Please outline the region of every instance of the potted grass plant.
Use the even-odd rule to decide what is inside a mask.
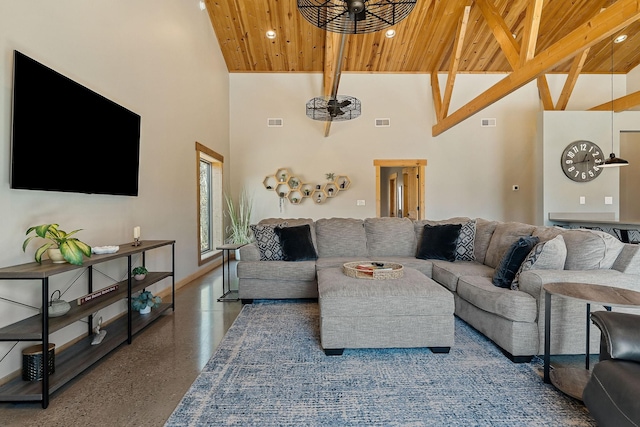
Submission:
[[[229,195],[225,194],[225,198],[227,206],[227,212],[229,223],[226,229],[228,234],[227,243],[238,244],[247,244],[251,242],[252,238],[252,233],[250,228],[250,224],[252,209],[252,198],[244,188],[240,193],[237,204]],[[239,259],[239,254],[236,250],[236,259]]]
[[[68,233],[60,229],[58,224],[45,224],[29,227],[26,232],[26,236],[34,232],[36,234],[26,238],[22,246],[24,252],[32,239],[39,237],[49,241],[41,246],[36,250],[34,258],[36,262],[42,263],[42,255],[46,252],[50,259],[55,263],[62,263],[67,262],[77,265],[82,265],[84,256],[91,257],[91,247],[85,243],[75,237],[70,237],[82,229],[75,230]]]

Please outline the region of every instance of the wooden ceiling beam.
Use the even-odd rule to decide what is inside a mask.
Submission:
[[[440,118],[446,115],[441,115],[442,105],[442,101],[440,87],[438,77],[438,72],[434,70],[431,73],[431,85],[432,91],[431,89],[433,99],[436,119],[436,122],[439,122]]]
[[[523,40],[520,52],[520,66],[523,66],[525,63],[534,58],[538,36],[539,29],[542,12],[543,0],[534,0],[529,3],[527,10],[524,31]]]
[[[555,110],[555,108],[548,84],[545,74],[537,78],[537,84],[540,98],[542,102],[544,110],[550,111]]]
[[[558,110],[565,110],[568,104],[568,102],[579,76],[582,71],[585,61],[591,48],[587,48],[580,54],[575,57],[569,72],[562,91],[555,109]]]
[[[603,12],[588,20],[564,37],[537,55],[522,67],[514,71],[480,95],[432,127],[432,135],[436,136],[447,130],[523,86],[572,57],[578,52],[588,48],[603,40],[619,30],[640,19],[640,0],[619,0]]]
[[[438,121],[447,116],[451,100],[454,85],[459,66],[463,44],[466,32],[471,6],[466,6],[464,9],[457,28],[457,36],[454,42],[453,53],[451,57],[451,61],[443,100],[438,116]]]
[[[519,65],[520,47],[514,38],[510,30],[494,5],[488,2],[488,0],[476,0],[476,4],[479,8],[488,25],[493,33],[496,40],[498,42],[512,69],[517,69]]]
[[[616,112],[626,111],[627,110],[636,107],[640,104],[640,91],[638,91],[616,99],[591,108],[587,111],[611,111],[613,104],[613,111]]]

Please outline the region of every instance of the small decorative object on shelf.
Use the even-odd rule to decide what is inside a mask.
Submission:
[[[310,194],[310,190],[308,189],[304,189],[304,194],[305,196],[309,196]]]
[[[143,266],[137,266],[132,270],[132,274],[136,280],[143,280],[146,276],[148,272],[148,270]]]
[[[334,191],[334,189],[332,188],[328,188],[328,191],[331,195]]]
[[[68,233],[58,228],[59,224],[42,224],[44,225],[33,226],[27,229],[26,236],[35,231],[36,235],[28,237],[23,243],[23,252],[31,240],[38,237],[50,240],[50,242],[44,244],[36,250],[34,258],[36,262],[41,263],[43,254],[51,249],[59,249],[62,259],[56,261],[52,259],[52,255],[47,253],[54,263],[64,263],[65,261],[75,265],[82,265],[84,255],[91,258],[91,248],[90,246],[74,237],[69,237],[82,230],[78,229]]]
[[[25,381],[38,381],[42,379],[44,374],[43,359],[43,345],[40,344],[27,347],[22,350],[23,359],[22,378]],[[47,368],[48,375],[55,373],[55,343],[48,343],[48,359]]]
[[[94,329],[95,335],[94,333],[93,339],[91,345],[96,345],[100,344],[106,335],[107,331],[105,330],[101,330],[102,321],[102,317],[101,316],[98,320],[98,324]]]
[[[140,228],[139,226],[135,226],[133,232],[134,242],[133,246],[138,246],[141,244],[140,241]]]
[[[321,189],[321,185],[316,185],[316,190],[320,190]]]
[[[52,294],[47,308],[48,312],[48,317],[59,317],[64,315],[72,308],[68,302],[61,299],[61,294],[60,290],[55,290]],[[57,297],[53,296],[57,293]]]
[[[132,308],[135,310],[140,312],[140,314],[147,314],[154,308],[158,307],[162,300],[159,296],[155,296],[149,291],[143,290],[140,294],[132,298]]]
[[[115,284],[110,286],[109,286],[100,290],[96,291],[77,299],[77,305],[79,306],[84,304],[97,298],[118,290],[120,285]]]
[[[335,177],[335,175],[332,171],[331,173],[326,173],[325,175],[327,180],[330,181],[334,181]]]
[[[280,182],[284,182],[286,178],[286,173],[285,175],[284,173],[280,175]]]

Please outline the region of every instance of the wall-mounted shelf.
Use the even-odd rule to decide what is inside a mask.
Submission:
[[[316,184],[305,182],[298,176],[292,174],[288,168],[278,168],[274,175],[265,176],[262,183],[266,190],[274,191],[278,197],[285,197],[291,204],[298,205],[306,199],[312,199],[315,204],[323,204],[327,199],[336,197],[342,191],[346,191],[351,186],[351,181],[347,175],[339,175],[332,181],[327,182],[323,184]]]
[[[171,245],[171,271],[148,273],[145,279],[138,281],[132,279],[131,274],[126,280],[118,282],[118,290],[81,305],[71,302],[72,309],[63,316],[48,318],[46,309],[41,313],[0,328],[0,341],[40,341],[43,348],[48,348],[50,334],[84,318],[89,318],[87,336],[64,350],[55,353],[55,373],[49,374],[47,369],[43,370],[43,378],[39,381],[25,381],[20,377],[0,386],[0,401],[10,402],[27,401],[42,401],[42,408],[47,408],[51,394],[63,386],[123,343],[131,343],[134,335],[156,319],[167,310],[174,309],[175,293],[175,240],[162,240],[158,241],[141,241],[140,246],[133,246],[132,242],[121,244],[118,253],[99,255],[95,254],[85,259],[82,266],[67,264],[54,264],[49,261],[44,261],[40,264],[35,262],[0,269],[0,280],[41,280],[42,307],[46,307],[49,299],[49,278],[60,273],[85,268],[91,270],[93,265],[120,258],[127,258],[127,272],[132,270],[132,255],[142,253],[143,265],[147,251]],[[172,296],[170,303],[163,303],[148,314],[142,315],[132,309],[128,302],[126,315],[121,316],[103,328],[108,333],[99,345],[90,345],[93,340],[92,316],[99,310],[124,299],[130,301],[133,294],[170,277]],[[91,272],[88,276],[88,293],[94,292]],[[48,366],[48,352],[42,352],[42,366]]]

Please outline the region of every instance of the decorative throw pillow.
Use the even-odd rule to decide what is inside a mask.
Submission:
[[[308,224],[303,225],[292,227],[278,227],[274,230],[280,240],[282,247],[284,261],[298,261],[317,260],[317,254],[313,244],[310,228]]]
[[[513,280],[522,263],[532,249],[539,241],[539,237],[530,236],[525,237],[521,237],[508,248],[499,263],[494,273],[492,283],[496,286],[504,288],[510,288]]]
[[[567,254],[567,249],[562,235],[558,235],[550,240],[538,243],[529,253],[521,265],[511,285],[511,290],[519,290],[519,276],[524,271],[535,269],[538,270],[542,269],[549,270],[563,270]]]
[[[475,245],[476,223],[475,219],[462,224],[459,236],[456,242],[456,248],[455,259],[463,261],[475,261],[475,256],[474,249]]]
[[[446,224],[434,226],[426,224],[424,227],[421,240],[416,257],[420,259],[437,259],[449,261],[455,261],[456,247],[456,242],[459,236],[462,224]]]
[[[282,248],[279,237],[275,232],[275,228],[287,224],[286,223],[282,224],[256,225],[249,225],[255,237],[256,243],[260,253],[260,261],[272,261],[283,260],[283,255]]]

